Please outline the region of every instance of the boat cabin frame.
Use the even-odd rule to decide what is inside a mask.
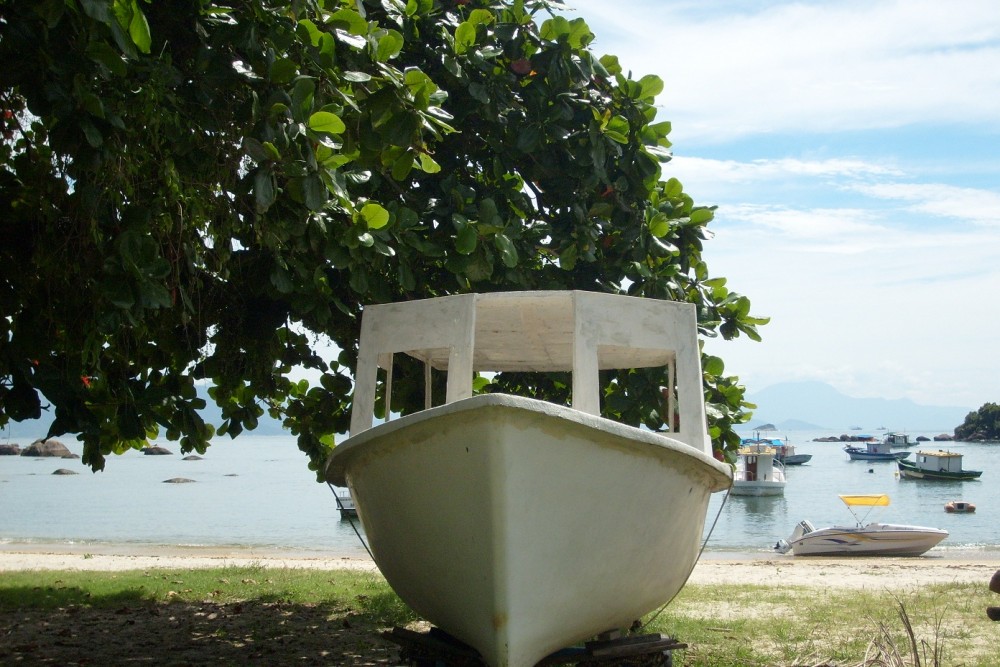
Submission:
[[[585,291],[528,291],[455,295],[431,299],[366,306],[363,315],[350,432],[352,436],[372,427],[379,369],[384,370],[386,406],[391,404],[393,354],[404,353],[424,362],[425,408],[432,407],[431,385],[432,369],[447,372],[445,404],[473,396],[473,375],[478,372],[572,372],[572,409],[600,416],[600,390],[599,371],[613,369],[664,368],[664,420],[669,436],[711,455],[711,442],[707,432],[696,310],[694,304]]]

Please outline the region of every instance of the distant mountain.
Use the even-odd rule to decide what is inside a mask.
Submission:
[[[844,395],[829,385],[819,382],[789,382],[776,384],[748,395],[746,400],[757,405],[751,425],[770,423],[787,430],[800,429],[840,429],[846,432],[854,426],[860,426],[864,432],[871,433],[880,427],[895,430],[953,432],[954,428],[962,424],[972,408],[932,406],[919,405],[908,399],[855,398]]]
[[[40,419],[21,422],[11,422],[8,427],[0,431],[0,437],[23,438],[44,438],[54,418],[44,411]],[[199,396],[206,400],[207,405],[200,413],[203,419],[217,428],[223,423],[221,410],[208,395],[207,387],[200,385],[196,387]],[[267,436],[278,435],[288,435],[289,431],[285,430],[280,421],[272,418],[266,412],[259,418],[257,428],[252,431],[245,431],[249,434]]]

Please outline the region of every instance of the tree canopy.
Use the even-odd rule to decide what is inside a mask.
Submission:
[[[986,403],[976,411],[969,413],[962,424],[955,429],[954,436],[958,441],[977,441],[1000,442],[1000,405],[993,403]]]
[[[657,121],[654,99],[664,85],[655,75],[635,79],[615,58],[590,51],[593,34],[582,18],[567,18],[555,0],[164,0],[12,0],[0,5],[0,239],[0,424],[54,414],[49,436],[75,432],[84,444],[84,462],[100,470],[108,456],[165,436],[188,450],[204,451],[213,436],[251,430],[265,410],[282,418],[315,468],[347,425],[362,305],[472,291],[579,288],[696,303],[702,335],[759,339],[749,300],[710,274],[701,254],[715,207],[698,205],[663,169],[670,156],[669,122]],[[657,378],[635,371],[607,377],[603,410],[625,422],[663,427]],[[720,449],[734,446],[733,425],[746,419],[743,389],[716,358],[703,358],[712,435]],[[558,379],[506,376],[493,380],[499,388],[525,387],[559,401],[568,390]],[[393,411],[418,408],[417,374],[397,371]],[[222,424],[206,424],[195,384],[205,381],[222,411]],[[340,349],[337,358],[323,358],[326,341]],[[320,381],[295,380],[303,368]]]

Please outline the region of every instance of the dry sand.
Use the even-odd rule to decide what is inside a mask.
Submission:
[[[916,587],[933,583],[970,583],[987,582],[1000,567],[1000,552],[970,552],[958,554],[931,555],[915,558],[806,558],[790,556],[750,554],[708,554],[699,561],[689,580],[692,584],[740,584],[842,588]],[[150,547],[44,545],[0,544],[0,571],[23,570],[87,570],[108,571],[159,568],[183,569],[249,565],[282,568],[341,569],[376,569],[368,558],[291,554],[273,551],[231,550],[168,547],[157,549]]]

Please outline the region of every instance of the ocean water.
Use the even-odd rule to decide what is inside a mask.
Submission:
[[[170,456],[147,456],[137,452],[109,458],[106,471],[94,474],[78,460],[0,456],[0,543],[56,543],[85,548],[89,545],[220,547],[317,556],[363,556],[366,552],[351,523],[340,518],[331,488],[317,482],[291,436],[244,436],[219,439],[199,461],[183,461],[176,443],[159,443],[175,452]],[[810,519],[817,527],[854,520],[836,495],[851,493],[889,493],[891,506],[876,509],[868,519],[946,528],[951,534],[936,550],[1000,550],[1000,446],[969,443],[923,443],[909,450],[945,448],[964,454],[964,467],[985,471],[980,481],[935,483],[899,479],[893,463],[850,461],[840,444],[811,441],[833,432],[774,433],[775,437],[787,437],[800,453],[814,454],[808,465],[788,467],[786,494],[778,498],[713,497],[706,522],[706,552],[769,553],[776,540],[786,537],[800,519]],[[945,514],[943,505],[954,498],[976,503],[975,514]],[[80,453],[83,445],[67,437],[62,440],[72,452]],[[169,484],[163,481],[177,477],[192,479],[195,483]],[[58,467],[76,471],[78,475],[52,475]],[[31,441],[11,439],[24,447]]]
[[[910,460],[915,459],[917,451],[943,449],[963,454],[963,468],[985,471],[978,481],[923,481],[899,478],[895,462],[869,461],[852,461],[843,449],[844,443],[814,442],[816,438],[842,435],[839,431],[792,431],[767,435],[788,440],[799,454],[813,454],[808,464],[786,466],[787,483],[784,496],[767,498],[715,495],[709,507],[708,525],[718,516],[718,521],[707,542],[707,550],[734,550],[748,552],[770,552],[777,539],[786,538],[800,520],[808,519],[818,528],[834,525],[854,525],[855,519],[837,495],[883,493],[890,496],[890,506],[872,509],[865,522],[909,524],[946,529],[950,535],[934,551],[997,551],[1000,547],[1000,445],[954,442],[922,442],[898,451],[911,451]],[[964,500],[976,504],[976,512],[971,514],[947,514],[943,506],[950,500]],[[932,437],[937,433],[908,433],[911,442],[921,435]]]

